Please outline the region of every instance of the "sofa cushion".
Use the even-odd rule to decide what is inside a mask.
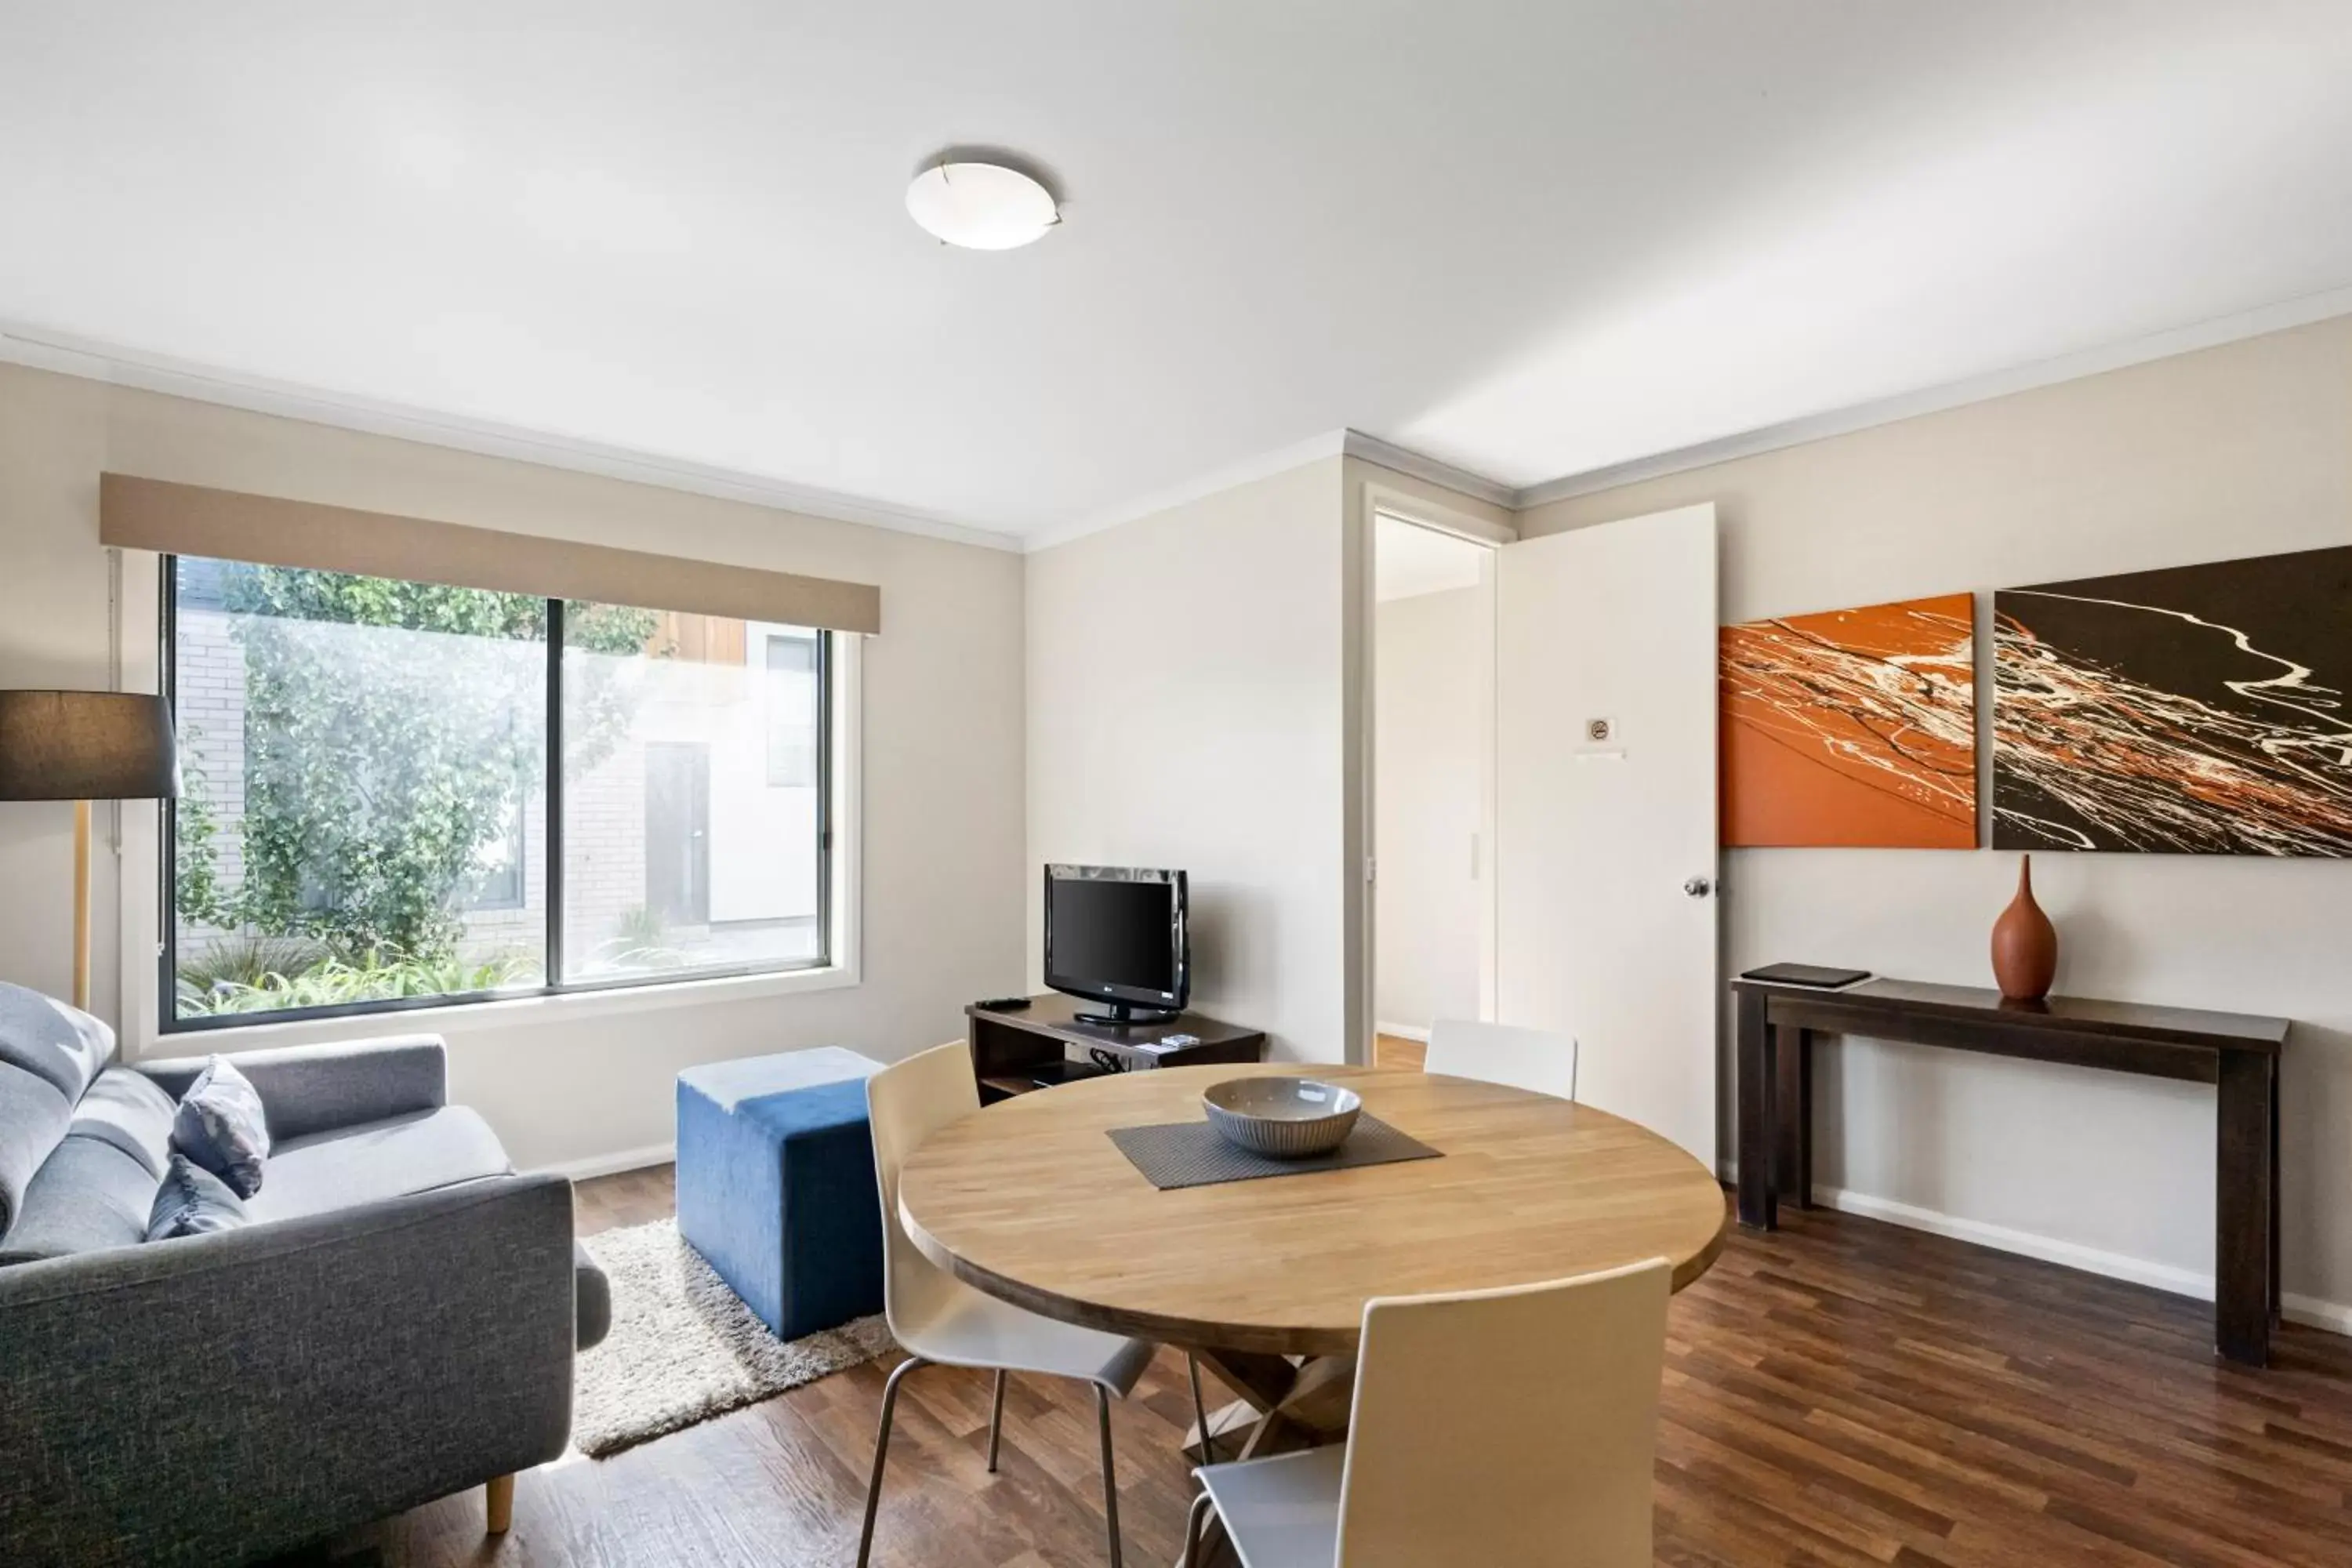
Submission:
[[[69,1137],[60,1142],[31,1183],[18,1220],[0,1247],[0,1265],[16,1264],[135,1244],[144,1239],[159,1182],[139,1161],[102,1139]]]
[[[137,1073],[120,1068],[103,1071],[84,1095],[61,1139],[27,1186],[17,1221],[0,1243],[0,1266],[135,1243],[143,1238],[156,1189],[165,1166],[172,1103],[162,1092]]]
[[[160,1183],[168,1166],[171,1137],[176,1109],[172,1098],[137,1070],[117,1067],[103,1070],[85,1092],[74,1114],[68,1136],[102,1140],[132,1158]]]
[[[86,1088],[112,1058],[114,1033],[103,1021],[47,995],[20,985],[0,983],[0,1059],[41,1077],[70,1101],[78,1101]]]
[[[241,1197],[252,1197],[261,1185],[272,1143],[261,1099],[247,1079],[224,1057],[215,1056],[182,1098],[173,1127],[172,1147],[228,1184]]]
[[[68,1133],[75,1109],[88,1088],[113,1055],[113,1032],[96,1017],[26,987],[0,982],[0,1243],[12,1235],[37,1173]]]
[[[225,1182],[180,1153],[173,1153],[165,1177],[157,1190],[145,1240],[159,1241],[236,1228],[249,1222],[246,1205]]]
[[[362,1125],[289,1139],[276,1146],[268,1162],[267,1184],[247,1203],[255,1222],[292,1218],[423,1192],[513,1171],[502,1147],[482,1117],[467,1107],[447,1106]]]

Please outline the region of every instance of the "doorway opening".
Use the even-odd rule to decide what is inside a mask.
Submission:
[[[1368,488],[1355,568],[1359,811],[1351,828],[1365,860],[1353,910],[1351,1059],[1412,1066],[1413,1035],[1456,1017],[1539,1030],[1574,1041],[1577,1101],[1662,1132],[1712,1168],[1719,1141],[1717,780],[1718,644],[1716,513],[1712,502],[1519,538],[1509,529]],[[1432,630],[1454,604],[1470,606],[1469,656]]]
[[[1492,1017],[1495,632],[1496,555],[1492,545],[1382,510],[1374,514],[1371,654],[1371,1003],[1374,1065],[1419,1068],[1431,1026],[1440,1020]]]

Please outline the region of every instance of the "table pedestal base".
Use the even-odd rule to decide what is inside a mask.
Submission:
[[[1244,1447],[1264,1415],[1247,1402],[1237,1400],[1208,1413],[1209,1429],[1213,1447],[1204,1452],[1201,1440],[1201,1428],[1197,1421],[1188,1426],[1181,1451],[1194,1466],[1227,1462]]]
[[[1218,1449],[1223,1459],[1247,1458],[1322,1446],[1345,1439],[1352,1398],[1356,1360],[1352,1354],[1303,1358],[1197,1348],[1190,1352],[1239,1396],[1236,1402],[1210,1415],[1211,1435],[1220,1438],[1246,1426],[1249,1433],[1237,1452],[1224,1443]],[[1187,1431],[1187,1453],[1196,1453],[1202,1437],[1197,1423]]]

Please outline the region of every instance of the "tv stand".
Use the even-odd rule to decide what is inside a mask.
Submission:
[[[1171,1023],[1181,1016],[1180,1010],[1159,1009],[1121,1002],[1108,1003],[1108,1012],[1076,1012],[1072,1015],[1074,1021],[1114,1027]]]
[[[1265,1059],[1265,1034],[1187,1011],[1158,1022],[1099,1023],[1080,1014],[1077,1000],[1057,992],[1034,997],[1029,1008],[1004,1013],[967,1005],[969,1038],[982,1105],[1087,1076],[1064,1066],[1124,1070]],[[1160,1049],[1160,1039],[1177,1033],[1198,1037],[1195,1044]]]

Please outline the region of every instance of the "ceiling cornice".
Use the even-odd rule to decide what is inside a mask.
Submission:
[[[1353,429],[1339,429],[1227,465],[1180,484],[1091,514],[1075,522],[1028,536],[1029,552],[1049,549],[1314,462],[1338,457],[1353,457],[1496,506],[1510,508],[1515,491],[1496,481]]]
[[[1790,421],[1544,482],[1518,490],[1511,505],[1517,510],[1778,450],[2302,326],[2352,312],[2352,286],[2304,297],[2124,342]]]
[[[1355,429],[1334,430],[1206,472],[1188,481],[1024,537],[940,516],[731,469],[687,462],[603,444],[310,388],[141,352],[0,319],[0,361],[240,409],[790,511],[797,514],[1015,552],[1045,550],[1321,459],[1350,456],[1514,511],[1774,451],[2351,314],[2351,286],[1976,377],[1829,411],[1517,489]]]
[[[1518,489],[1358,430],[1342,429],[1214,470],[1183,484],[1028,538],[1030,552],[1051,547],[1336,454],[1355,457],[1516,512],[1560,500],[1789,447],[2352,314],[2351,286],[2013,368],[1807,416]]]
[[[1508,487],[1358,431],[1337,430],[1206,473],[1193,479],[1025,537],[772,478],[465,416],[336,393],[149,353],[0,318],[0,361],[242,410],[782,510],[814,518],[869,526],[1013,552],[1045,549],[1321,458],[1354,456],[1498,505],[1509,506]]]
[[[1024,547],[1019,537],[940,516],[727,468],[687,462],[584,440],[310,388],[147,353],[0,319],[0,361],[234,408],[784,510],[817,519],[872,527],[1016,553]]]
[[[1503,509],[1517,509],[1518,492],[1505,483],[1350,428],[1343,432],[1344,453]]]

